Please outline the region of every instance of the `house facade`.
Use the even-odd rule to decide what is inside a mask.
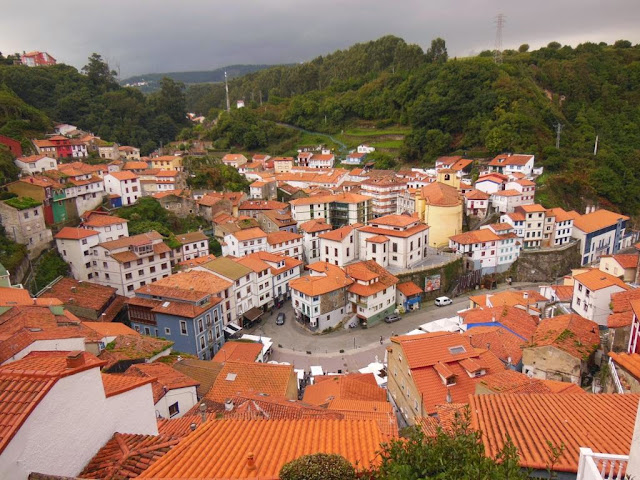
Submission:
[[[586,265],[595,262],[603,255],[615,254],[623,247],[626,234],[626,230],[629,217],[606,210],[602,209],[591,211],[574,219],[572,233],[572,237],[581,242],[581,249],[582,265]]]
[[[125,206],[134,204],[142,195],[139,178],[132,172],[123,171],[121,172],[113,172],[106,175],[105,174],[104,181],[106,193],[120,199],[119,204],[113,206]]]
[[[17,243],[26,245],[28,253],[30,258],[35,258],[43,251],[51,245],[52,239],[52,232],[46,227],[43,207],[41,202],[29,198],[19,197],[15,197],[0,202],[0,222],[4,228],[7,236]]]

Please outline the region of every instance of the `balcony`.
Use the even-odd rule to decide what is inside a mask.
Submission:
[[[611,454],[595,453],[589,448],[582,448],[581,446],[577,475],[576,480],[624,480],[629,457],[626,455],[615,455]]]

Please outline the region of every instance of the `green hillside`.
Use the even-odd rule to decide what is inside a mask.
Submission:
[[[596,200],[603,206],[634,214],[640,211],[640,47],[621,40],[613,45],[586,43],[573,48],[552,42],[545,48],[530,52],[525,44],[517,51],[505,51],[502,65],[494,64],[491,51],[466,59],[447,58],[443,40],[436,40],[427,52],[390,36],[291,67],[277,67],[260,71],[231,81],[231,98],[262,98],[262,107],[257,100],[249,104],[262,119],[294,125],[308,130],[330,133],[351,146],[358,143],[359,137],[388,151],[405,164],[428,165],[439,155],[457,153],[486,157],[506,151],[532,153],[546,170],[539,198],[547,204],[581,209],[586,202]],[[210,85],[204,95],[194,99],[194,92],[187,91],[187,103],[197,105],[203,113],[224,107],[224,93],[217,85]],[[244,147],[242,126],[233,124],[226,131],[234,130],[234,139],[229,146]],[[560,148],[555,149],[556,123],[562,124]],[[210,135],[211,140],[230,139],[215,128]],[[593,154],[596,135],[600,141],[597,155]]]
[[[160,73],[151,73],[132,76],[122,80],[119,82],[121,86],[134,86],[139,89],[144,93],[150,93],[159,90],[162,78],[166,77],[178,82],[188,85],[193,84],[223,82],[225,70],[229,79],[236,78],[257,71],[272,67],[274,65],[232,65],[213,70],[201,71],[174,72]],[[145,85],[137,85],[143,83]]]

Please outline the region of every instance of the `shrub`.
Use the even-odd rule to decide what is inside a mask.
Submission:
[[[355,469],[352,464],[343,457],[337,454],[333,454],[317,453],[319,454],[306,455],[292,461],[284,465],[280,472],[280,480],[354,480],[357,478]]]

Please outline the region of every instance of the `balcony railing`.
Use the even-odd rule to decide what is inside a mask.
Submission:
[[[595,453],[589,448],[585,448],[581,447],[577,475],[576,480],[624,480],[629,457],[626,455],[619,455]]]
[[[609,358],[609,367],[612,379],[616,388],[616,393],[625,393],[624,389],[622,385],[613,361],[612,358]]]

